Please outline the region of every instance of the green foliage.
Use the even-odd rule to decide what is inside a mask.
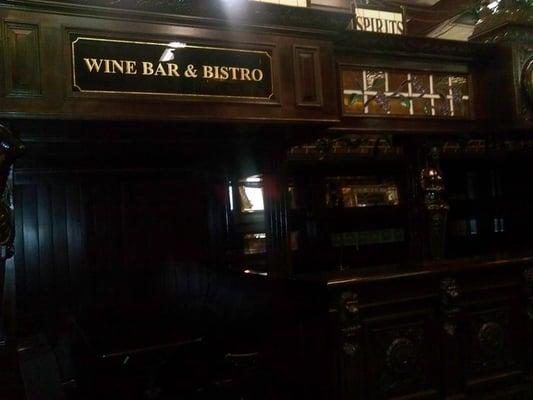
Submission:
[[[376,78],[373,83],[372,87],[376,88],[380,88],[385,86],[385,78]]]
[[[363,100],[363,96],[358,94],[351,94],[349,98],[349,105],[351,106],[356,103],[358,102],[362,102]]]
[[[410,108],[411,104],[411,99],[405,98],[403,98],[400,103],[402,107],[406,108]]]

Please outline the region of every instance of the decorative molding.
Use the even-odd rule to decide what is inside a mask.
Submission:
[[[494,6],[491,1],[479,0],[478,15],[479,19],[475,27],[474,33],[471,37],[475,40],[492,41],[497,41],[497,42],[510,40],[515,41],[526,41],[533,36],[533,32],[528,32],[533,26],[533,13],[531,10],[531,2],[528,0],[506,0],[500,1]],[[517,35],[517,30],[522,31],[522,35]]]
[[[335,138],[326,137],[320,138],[311,143],[295,146],[290,149],[289,154],[289,159],[305,159],[322,160],[327,158],[354,157],[374,158],[383,157],[403,157],[404,153],[403,147],[394,143],[392,137],[383,135],[379,136],[349,135],[345,135]]]
[[[429,234],[429,245],[431,258],[438,259],[444,257],[445,247],[445,239],[447,215],[449,206],[444,199],[445,191],[445,187],[442,173],[439,164],[439,151],[437,147],[432,146],[427,154],[425,168],[422,169],[420,183],[423,196],[423,207],[426,212],[426,216]]]
[[[304,7],[290,7],[267,3],[243,0],[239,0],[241,4],[232,4],[230,9],[234,11],[229,15],[227,5],[224,1],[210,0],[54,0],[6,0],[4,3],[19,7],[29,8],[48,9],[52,11],[66,10],[77,13],[94,12],[102,12],[126,17],[127,12],[131,12],[137,18],[151,15],[159,19],[164,18],[194,19],[196,24],[236,24],[261,26],[266,29],[273,29],[283,27],[293,27],[304,28],[314,32],[323,31],[344,31],[351,20],[351,14],[345,10],[327,10]]]
[[[459,306],[458,306],[460,295],[458,288],[457,283],[455,278],[443,278],[440,283],[440,309],[441,309],[443,329],[446,334],[452,337],[456,335],[457,327],[458,322],[457,322],[459,311]]]
[[[512,42],[529,42],[533,41],[533,33],[529,27],[530,30],[525,30],[521,27],[510,26],[502,27],[495,31],[485,33],[479,37],[472,37],[471,40],[475,40],[487,44],[501,43]]]
[[[412,373],[416,367],[418,351],[416,344],[409,338],[403,337],[394,340],[387,349],[387,366],[397,374],[405,374]]]
[[[41,65],[39,29],[37,25],[14,23],[9,22],[4,24],[6,48],[5,49],[6,55],[5,59],[6,65],[5,83],[6,87],[7,95],[11,97],[35,97],[41,95]]]
[[[296,95],[296,105],[304,107],[319,107],[323,106],[323,92],[320,62],[320,53],[319,48],[310,46],[294,46],[293,51],[293,59],[295,75]]]
[[[397,52],[404,53],[410,57],[414,55],[422,55],[426,54],[434,59],[436,56],[445,57],[458,57],[468,59],[473,59],[479,56],[490,56],[492,50],[491,46],[484,46],[477,43],[445,40],[421,37],[393,35],[380,35],[373,33],[357,31],[347,31],[339,36],[336,45],[351,52],[355,51],[374,52]]]

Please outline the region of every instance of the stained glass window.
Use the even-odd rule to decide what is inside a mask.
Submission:
[[[467,75],[421,72],[411,72],[387,70],[365,69],[355,69],[351,68],[342,70],[343,104],[344,113],[356,115],[364,114],[371,115],[442,117],[468,118],[469,114],[470,95]]]

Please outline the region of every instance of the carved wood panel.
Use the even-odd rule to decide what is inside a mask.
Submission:
[[[465,361],[465,373],[467,387],[477,390],[488,386],[492,382],[512,380],[522,374],[523,368],[519,349],[520,343],[520,327],[517,323],[517,314],[513,312],[515,307],[507,304],[499,306],[497,305],[492,308],[481,308],[467,313],[465,329],[464,353]]]
[[[386,398],[408,394],[423,398],[431,397],[437,393],[434,378],[435,374],[434,367],[439,365],[438,356],[431,344],[434,339],[430,313],[415,313],[408,316],[400,314],[372,323],[365,324],[365,331],[367,358],[371,372],[372,389],[371,398]]]
[[[7,22],[5,25],[5,62],[6,67],[5,81],[7,96],[24,97],[29,97],[41,95],[41,72],[39,42],[39,29],[36,25]]]
[[[515,364],[513,359],[509,357],[510,335],[510,318],[508,310],[502,309],[485,311],[473,314],[469,324],[468,335],[468,340],[470,351],[468,369],[471,374],[480,374],[503,369],[511,367]]]
[[[323,106],[322,93],[322,86],[319,55],[319,51],[317,47],[298,46],[294,46],[294,62],[296,89],[296,101],[299,106]]]

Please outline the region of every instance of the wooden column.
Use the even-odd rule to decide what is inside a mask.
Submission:
[[[457,284],[456,279],[452,277],[444,277],[440,282],[440,317],[442,344],[443,376],[443,385],[446,399],[459,399],[464,398],[463,391],[464,369],[464,360],[461,356],[461,332],[459,328],[459,321],[460,309],[459,305],[460,297],[460,293]]]
[[[439,163],[439,152],[437,146],[431,146],[427,154],[425,165],[421,172],[421,186],[423,197],[423,204],[426,218],[426,234],[428,238],[429,255],[432,260],[444,258],[447,216],[449,207],[444,199],[445,187],[443,178]]]
[[[288,185],[287,180],[287,148],[280,142],[270,144],[266,144],[261,154],[264,154],[263,165],[263,184],[265,212],[265,224],[267,240],[268,267],[269,275],[274,278],[284,277],[290,274],[291,270],[290,237],[290,232],[288,214],[287,189]]]

